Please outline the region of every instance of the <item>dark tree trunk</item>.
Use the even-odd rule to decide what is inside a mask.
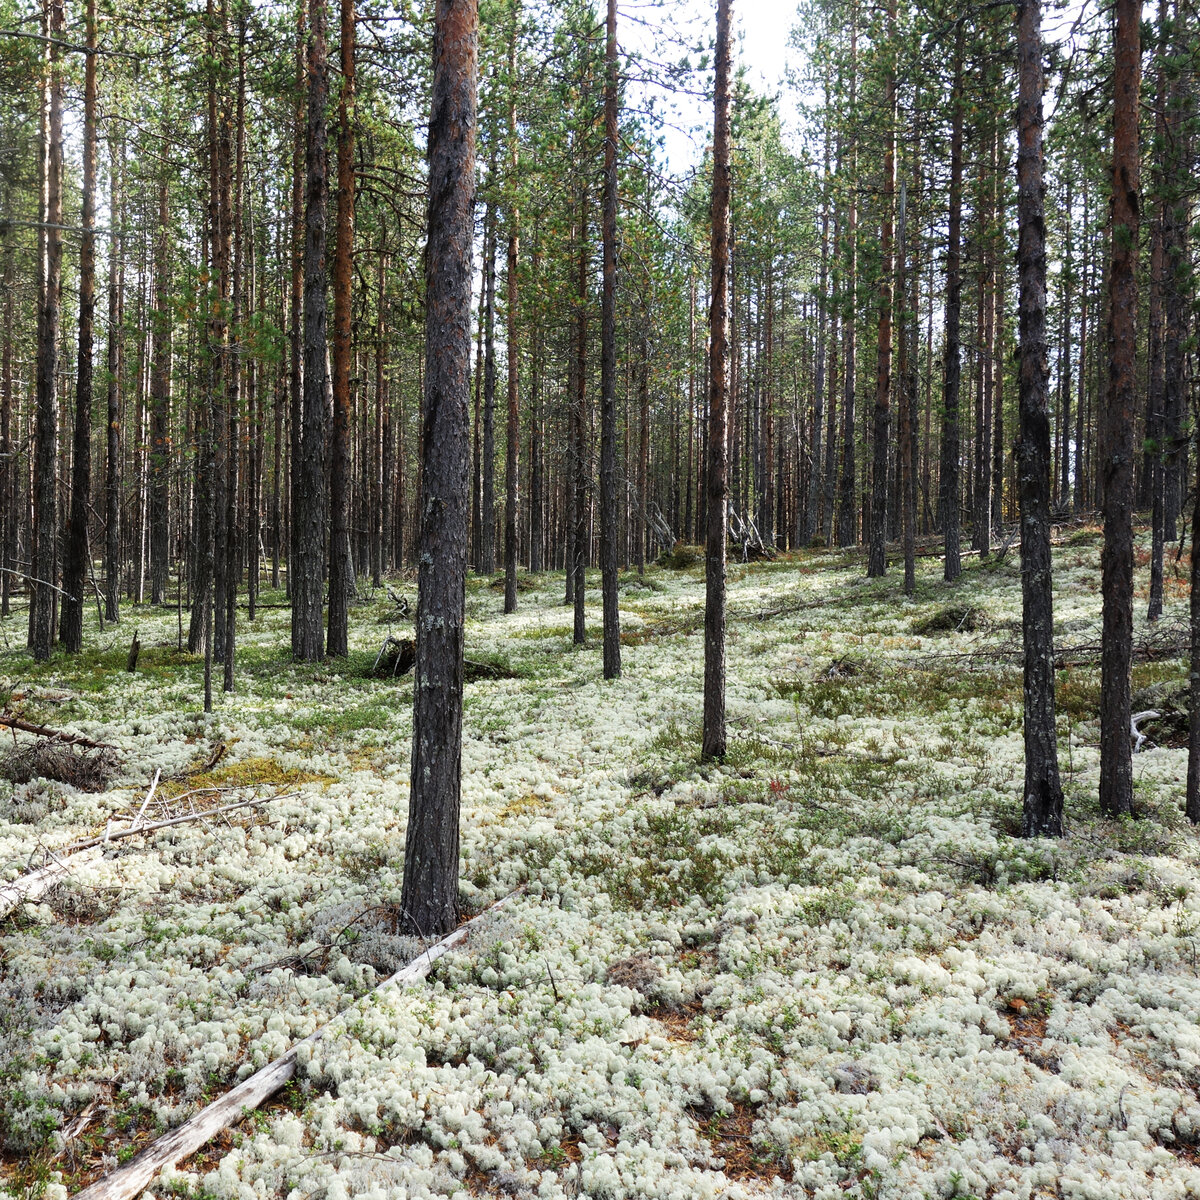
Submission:
[[[702,756],[704,760],[722,759],[726,752],[725,687],[727,466],[726,415],[728,377],[728,329],[730,193],[730,152],[731,0],[718,0],[716,41],[711,244],[711,282],[707,494],[705,649]]]
[[[229,348],[226,357],[226,401],[223,548],[224,571],[223,654],[223,692],[233,692],[236,649],[237,594],[240,570],[239,506],[238,501],[241,472],[240,451],[240,424],[241,416],[244,231],[245,57],[246,23],[244,15],[239,20],[239,41],[235,123],[233,131],[233,180],[229,178],[229,134],[222,139],[224,168],[221,192],[224,262],[229,263],[229,231],[232,231],[232,271],[229,288]]]
[[[62,285],[62,173],[63,165],[62,110],[63,80],[60,62],[65,20],[63,0],[46,0],[42,30],[48,39],[42,67],[45,71],[41,121],[41,227],[39,231],[35,435],[32,476],[33,518],[29,644],[35,659],[48,659],[53,645],[57,538],[58,534],[57,469],[58,399],[56,390]]]
[[[888,477],[892,359],[892,331],[893,281],[892,274],[893,206],[895,183],[895,122],[897,107],[896,79],[890,71],[885,86],[885,120],[887,124],[884,159],[878,309],[877,368],[873,431],[871,523],[867,571],[868,577],[883,577],[886,568]],[[889,0],[888,29],[894,37],[895,17],[895,0]]]
[[[155,254],[155,301],[151,379],[150,529],[151,577],[151,596],[153,604],[162,604],[165,599],[169,568],[169,539],[168,520],[170,453],[170,436],[169,432],[171,387],[172,325],[169,291],[170,285],[170,242],[168,185],[165,173],[158,184],[158,236]]]
[[[305,215],[305,169],[307,126],[305,114],[305,101],[308,85],[307,77],[306,28],[307,0],[296,0],[297,9],[296,26],[291,213],[291,256],[289,320],[289,482],[288,513],[289,537],[287,568],[287,596],[293,601],[296,572],[300,558],[298,513],[294,504],[300,491],[304,418],[304,275],[306,230]],[[291,635],[293,656],[298,654],[298,630],[294,608]]]
[[[1148,338],[1146,443],[1152,510],[1152,540],[1147,619],[1156,620],[1161,616],[1163,607],[1163,566],[1166,518],[1167,476],[1165,455],[1166,413],[1164,300],[1166,267],[1165,262],[1165,232],[1170,202],[1166,194],[1166,161],[1168,157],[1166,108],[1168,87],[1166,61],[1169,50],[1169,12],[1167,0],[1160,0],[1158,13],[1159,39],[1157,58],[1157,84],[1154,143],[1156,150],[1153,174],[1155,201],[1152,221],[1148,316],[1149,320]]]
[[[820,265],[815,319],[817,323],[814,377],[813,423],[807,504],[799,540],[806,546],[811,544],[817,533],[822,491],[822,427],[825,410],[827,325],[826,313],[829,270],[829,237],[830,217],[828,192],[822,194]],[[822,180],[828,180],[831,148],[829,130],[827,125],[824,143]],[[827,71],[825,83],[825,107],[829,108],[829,80]]]
[[[1191,271],[1188,244],[1188,197],[1191,180],[1185,158],[1187,135],[1184,124],[1188,83],[1177,77],[1172,84],[1166,131],[1166,189],[1171,200],[1164,213],[1163,242],[1164,255],[1163,416],[1163,536],[1166,543],[1175,541],[1177,533],[1176,523],[1182,503],[1181,489],[1188,439],[1181,436],[1181,425],[1187,412],[1185,367]]]
[[[226,57],[228,41],[227,0],[218,0],[214,31],[214,55],[211,68],[214,72],[215,99],[214,172],[210,205],[213,263],[210,286],[215,282],[213,333],[209,349],[214,365],[211,424],[214,449],[214,476],[211,497],[214,546],[212,579],[214,635],[211,646],[213,660],[224,664],[229,627],[229,598],[234,585],[230,575],[228,550],[230,530],[229,493],[232,447],[230,443],[230,421],[237,402],[240,377],[233,342],[236,307],[231,304],[233,233],[230,223],[233,149],[229,104],[230,82]],[[140,546],[141,525],[139,519],[136,542]],[[140,394],[139,390],[138,428],[140,432]]]
[[[636,369],[636,385],[638,409],[638,432],[637,459],[635,479],[637,511],[634,520],[634,544],[633,563],[639,575],[644,575],[645,568],[648,512],[649,400],[649,347],[646,327],[650,316],[643,308],[639,316],[638,353]]]
[[[858,157],[857,134],[852,130],[850,156],[850,195],[847,225],[847,265],[848,275],[843,328],[844,352],[842,431],[842,455],[837,517],[837,541],[839,546],[847,547],[855,544],[857,540],[856,472],[855,457],[856,420],[855,409],[857,378],[857,272],[858,262],[857,223],[858,219],[857,174]],[[849,107],[851,114],[856,110],[857,65],[857,1],[852,16],[851,30]]]
[[[765,323],[761,396],[762,459],[763,489],[763,516],[759,523],[759,530],[764,544],[770,547],[776,545],[775,524],[775,443],[773,375],[774,305],[774,271],[769,265],[767,271]]]
[[[1059,505],[1064,508],[1070,507],[1071,499],[1070,487],[1072,383],[1072,312],[1075,256],[1073,247],[1072,190],[1068,183],[1065,199],[1065,258],[1061,305],[1061,323],[1059,358],[1060,366],[1060,410],[1061,448],[1058,477],[1059,481]]]
[[[1025,775],[1022,830],[1024,836],[1062,836],[1063,797],[1059,776],[1055,720],[1051,542],[1050,537],[1051,458],[1046,331],[1046,262],[1044,210],[1042,106],[1043,80],[1040,0],[1022,0],[1018,7],[1018,247],[1020,334],[1020,433],[1018,445],[1021,515],[1021,565],[1023,606]]]
[[[1136,274],[1139,210],[1139,165],[1140,3],[1136,0],[1115,0],[1113,158],[1111,209],[1112,238],[1109,289],[1109,388],[1104,412],[1101,474],[1104,541],[1102,556],[1102,590],[1103,598],[1100,722],[1101,745],[1100,804],[1104,813],[1115,816],[1132,812],[1131,695],[1133,575],[1133,496],[1137,297]]]
[[[959,501],[960,446],[959,429],[959,400],[961,377],[960,323],[961,305],[961,245],[963,154],[963,91],[964,23],[959,21],[955,33],[949,208],[944,347],[944,403],[941,450],[940,503],[945,548],[944,577],[948,583],[961,575]]]
[[[618,597],[618,552],[616,456],[616,244],[618,205],[617,155],[618,127],[617,0],[608,0],[606,26],[606,69],[604,115],[605,129],[602,216],[603,264],[601,339],[600,555],[602,579],[603,629],[603,675],[607,680],[621,675],[620,624]]]
[[[342,84],[338,110],[337,167],[338,173],[336,242],[333,285],[334,313],[333,362],[334,414],[332,436],[331,493],[332,524],[330,542],[328,628],[328,654],[343,657],[348,654],[348,609],[355,587],[350,541],[351,410],[352,298],[355,185],[354,153],[355,23],[354,0],[341,0],[340,25]]]
[[[897,371],[900,399],[898,465],[900,484],[901,528],[904,556],[904,594],[911,597],[915,590],[916,466],[914,452],[914,430],[917,393],[916,356],[917,270],[911,272],[911,299],[906,297],[906,281],[908,277],[907,212],[907,182],[902,180],[899,201],[896,294],[898,305],[897,335],[899,358]]]
[[[260,392],[263,381],[257,359],[251,355],[246,366],[247,416],[247,479],[245,488],[247,524],[245,542],[247,561],[247,614],[250,623],[256,620],[261,567],[263,444],[263,427],[262,404]],[[250,226],[249,276],[246,306],[247,315],[253,310],[257,299],[257,320],[265,326],[265,291],[258,267],[258,246],[254,232],[252,203],[247,201],[247,221]],[[267,210],[264,195],[263,214]]]
[[[530,477],[530,547],[529,554],[530,570],[535,573],[542,572],[543,566],[545,527],[541,391],[543,340],[540,313],[535,311],[533,342],[531,358]],[[533,290],[536,297],[539,292],[541,259],[535,224],[535,239],[532,260]]]
[[[475,352],[475,367],[473,375],[472,466],[471,561],[476,574],[482,574],[482,457],[481,440],[482,432],[481,405],[483,373],[484,308],[486,304],[486,266],[484,282],[479,302]],[[485,217],[483,240],[484,261],[486,265],[489,243],[489,211]]]
[[[16,565],[16,543],[18,523],[18,472],[14,451],[14,401],[15,271],[14,238],[5,238],[3,276],[4,309],[2,339],[0,346],[0,617],[8,617],[11,611],[11,591]],[[4,190],[5,211],[12,211],[13,186],[10,180]]]
[[[375,343],[375,403],[376,407],[375,458],[372,477],[372,584],[377,588],[381,585],[386,547],[390,547],[390,498],[392,483],[392,456],[390,452],[391,431],[385,368],[386,360],[385,282],[387,261],[384,246],[381,241],[378,262]]]
[[[571,532],[573,591],[573,644],[584,645],[586,638],[585,611],[585,573],[589,549],[588,493],[590,481],[590,460],[587,435],[587,283],[590,260],[588,241],[588,219],[589,195],[586,184],[581,188],[577,277],[577,302],[575,316],[575,353],[574,376],[575,393],[571,400],[575,433],[571,480],[568,485],[573,487],[573,528]]]
[[[481,552],[480,573],[491,576],[496,571],[495,540],[495,400],[496,379],[494,331],[495,327],[495,291],[496,217],[493,197],[489,197],[485,228],[490,230],[490,236],[485,233],[485,264],[484,281],[485,297],[482,461],[481,526]],[[495,182],[494,168],[489,174],[489,180]]]
[[[1089,194],[1085,187],[1083,195],[1082,232],[1082,251],[1083,265],[1081,287],[1078,387],[1075,422],[1074,469],[1073,500],[1075,512],[1082,512],[1087,498],[1085,450],[1084,442],[1087,383],[1090,361],[1088,351],[1088,321],[1091,278],[1088,240],[1089,218]]]
[[[684,508],[681,539],[686,541],[693,536],[694,503],[695,421],[695,329],[696,291],[694,279],[689,279],[689,302],[687,428],[686,434],[687,444]]]
[[[518,284],[518,270],[520,215],[517,191],[519,172],[519,152],[516,107],[516,45],[521,0],[511,0],[512,8],[508,55],[509,77],[508,133],[509,143],[510,197],[508,209],[508,240],[506,262],[507,311],[506,316],[507,401],[506,447],[506,496],[504,542],[505,582],[504,613],[514,613],[517,607],[517,564],[519,549],[519,458],[520,436],[519,403]]]
[[[328,91],[325,0],[310,0],[310,26],[307,59],[308,95],[306,150],[304,283],[303,396],[298,469],[294,471],[292,506],[296,528],[296,560],[292,592],[292,632],[294,657],[311,662],[323,658],[322,597],[326,509],[326,438],[325,399],[327,360],[326,317],[326,214],[328,193],[326,104]]]
[[[997,291],[995,285],[995,245],[998,210],[998,130],[989,133],[990,161],[985,167],[981,160],[980,193],[985,212],[980,224],[980,258],[977,275],[979,298],[978,366],[979,376],[976,398],[976,415],[972,525],[972,547],[984,559],[989,558],[991,537],[992,479],[991,444],[995,376]],[[999,86],[999,75],[993,75],[994,86]]]
[[[95,212],[97,137],[96,0],[87,0],[83,144],[83,174],[79,278],[78,349],[76,381],[76,405],[69,515],[64,560],[63,583],[64,590],[60,634],[66,650],[75,654],[82,649],[84,595],[90,563],[88,529],[91,494],[91,421],[93,402],[93,361],[95,301]]]
[[[428,141],[429,173],[428,238],[426,250],[426,358],[422,453],[421,510],[411,786],[401,905],[408,924],[423,938],[452,932],[458,921],[459,820],[461,773],[463,661],[468,528],[470,337],[475,142],[477,25],[476,0],[436,0],[433,89]]]
[[[1190,595],[1189,718],[1188,762],[1186,784],[1186,814],[1191,824],[1200,824],[1200,455],[1197,455],[1197,474],[1194,487],[1191,536]]]
[[[991,519],[993,528],[999,533],[1003,523],[1004,477],[1006,459],[1004,443],[1004,385],[1007,354],[1005,324],[1007,288],[1007,254],[996,254],[994,258],[993,276],[994,300],[994,329],[992,365],[993,374],[992,401],[993,414],[991,441]],[[1007,205],[1002,199],[1003,182],[1008,170],[1007,139],[1000,137],[998,146],[997,197],[998,211]]]

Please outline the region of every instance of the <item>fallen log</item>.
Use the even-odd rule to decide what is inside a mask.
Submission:
[[[294,1045],[281,1056],[240,1083],[179,1127],[155,1141],[131,1161],[76,1194],[76,1200],[131,1200],[142,1192],[159,1172],[196,1152],[221,1131],[236,1123],[280,1090],[295,1074],[300,1050],[336,1033],[331,1027],[346,1014],[341,1015]],[[520,893],[513,892],[433,945],[370,992],[364,999],[376,998],[385,991],[405,987],[424,978],[438,958],[463,943],[484,920]]]
[[[53,861],[7,884],[0,885],[0,919],[5,916],[20,903],[36,900],[46,893],[59,879],[68,874],[74,865],[59,861]]]
[[[55,730],[47,726],[29,722],[11,714],[0,714],[0,726],[58,741],[65,745],[75,745],[90,749],[117,749],[112,744],[92,740],[86,737]]]
[[[149,823],[136,824],[128,828],[112,831],[74,843],[54,853],[64,855],[74,854],[80,851],[133,836],[148,834],[167,828],[229,813],[233,811],[266,803],[272,800],[293,798],[299,793],[283,793],[255,797],[209,809],[189,813]]]
[[[133,826],[114,831],[107,830],[102,834],[47,852],[55,857],[54,861],[0,887],[0,917],[4,916],[19,903],[35,899],[76,865],[65,861],[80,852],[133,836],[150,834],[163,829],[212,817],[224,815],[237,810],[265,803],[271,800],[294,797],[297,793],[286,793],[278,795],[260,796],[210,809],[190,813],[149,823],[140,823],[141,813]]]

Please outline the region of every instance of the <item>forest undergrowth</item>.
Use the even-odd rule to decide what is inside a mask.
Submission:
[[[487,580],[470,582],[466,652],[482,669],[466,686],[461,849],[464,916],[524,888],[465,948],[438,961],[428,981],[388,1000],[363,999],[376,982],[421,951],[399,913],[411,735],[412,680],[372,672],[385,634],[410,635],[384,593],[352,610],[350,658],[306,666],[290,662],[287,609],[266,607],[238,629],[238,691],[201,714],[201,661],[178,650],[175,610],[128,606],[120,626],[90,632],[82,655],[32,665],[23,648],[23,611],[1,627],[0,696],[5,711],[117,747],[109,789],[89,794],[55,781],[0,782],[0,882],[15,878],[53,849],[131,822],[159,770],[161,812],[198,794],[262,804],[89,850],[48,894],[0,917],[0,1197],[66,1197],[334,1017],[338,1033],[313,1047],[288,1091],[152,1186],[152,1194],[304,1200],[430,1196],[649,1197],[1182,1197],[1200,1195],[1200,892],[1196,837],[1181,817],[1186,749],[1151,743],[1135,757],[1136,817],[1107,821],[1098,815],[1099,543],[1088,532],[1063,538],[1054,553],[1060,749],[1070,835],[1059,843],[1019,839],[1022,771],[1019,560],[971,562],[957,585],[942,585],[938,560],[922,560],[916,599],[902,597],[900,572],[867,582],[853,556],[807,553],[730,569],[729,759],[699,764],[704,564],[621,577],[624,678],[601,680],[598,583],[589,575],[588,644],[575,648],[559,575],[538,576],[508,618]],[[1163,621],[1135,624],[1134,690],[1183,679],[1184,589],[1170,588]],[[143,647],[134,673],[123,669],[134,629]]]

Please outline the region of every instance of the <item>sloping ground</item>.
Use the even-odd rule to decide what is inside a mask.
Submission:
[[[1200,1195],[1200,880],[1196,836],[1181,822],[1185,751],[1153,748],[1135,760],[1140,819],[1101,822],[1095,813],[1098,673],[1082,649],[1060,675],[1061,748],[1072,836],[1060,845],[1014,840],[1021,789],[1020,674],[1006,654],[1020,634],[1016,562],[973,567],[947,590],[928,567],[916,602],[823,555],[732,570],[728,764],[697,764],[703,582],[698,570],[654,573],[623,585],[625,678],[600,680],[598,640],[575,650],[559,589],[547,576],[511,618],[481,585],[471,595],[468,652],[512,668],[469,685],[464,749],[463,894],[473,911],[525,883],[526,890],[467,953],[450,954],[427,984],[383,1005],[356,1001],[383,974],[420,950],[398,931],[412,683],[368,678],[391,605],[357,609],[348,664],[294,667],[286,659],[286,614],[272,609],[240,630],[239,691],[209,721],[197,715],[200,664],[159,645],[174,637],[174,617],[136,611],[145,667],[134,678],[112,633],[95,640],[81,663],[0,657],[0,683],[26,692],[25,712],[121,746],[120,786],[96,796],[57,784],[0,785],[0,879],[22,870],[37,846],[59,846],[136,812],[153,773],[180,774],[228,746],[216,783],[300,793],[231,821],[119,842],[0,927],[0,1196],[61,1195],[94,1178],[330,1018],[346,1009],[344,1037],[321,1042],[302,1066],[296,1086],[153,1189],[162,1196],[1161,1197]],[[1093,544],[1058,551],[1060,642],[1083,649],[1099,640],[1098,568]],[[1180,675],[1171,658],[1138,665],[1137,685]]]

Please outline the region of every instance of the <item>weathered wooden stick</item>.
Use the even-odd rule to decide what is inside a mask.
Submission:
[[[162,829],[219,815],[247,807],[259,805],[275,799],[291,798],[299,793],[287,793],[276,795],[259,796],[209,809],[194,812],[145,824],[138,824],[74,843],[54,852],[61,855],[73,854],[85,849],[133,836],[151,833]]]
[[[90,749],[116,749],[111,744],[92,740],[81,735],[71,734],[55,730],[49,727],[28,722],[11,714],[0,714],[0,726],[52,739],[67,745],[76,745]]]
[[[161,775],[161,767],[156,772],[150,788],[134,820],[131,828],[136,828],[141,825],[146,809],[154,795],[158,785]]]
[[[131,1200],[142,1192],[159,1172],[194,1153],[221,1131],[242,1119],[246,1112],[254,1109],[281,1089],[295,1075],[299,1050],[337,1032],[331,1022],[294,1045],[281,1056],[243,1081],[176,1129],[158,1139],[127,1164],[110,1173],[76,1195],[76,1200]],[[374,998],[386,990],[408,986],[424,978],[436,960],[465,941],[484,920],[519,894],[513,892],[433,945],[370,992],[364,999]]]
[[[264,803],[274,799],[294,797],[296,793],[255,797],[215,808],[191,813],[147,824],[138,824],[115,831],[107,831],[103,834],[71,844],[50,852],[64,859],[85,850],[136,835],[149,834],[162,829]],[[56,880],[70,871],[74,865],[63,861],[55,861],[18,878],[0,887],[0,917],[5,916],[16,904],[36,898],[45,892]]]
[[[69,872],[70,867],[66,862],[53,861],[38,869],[0,886],[0,919],[20,903],[37,899],[42,895],[60,878]]]

